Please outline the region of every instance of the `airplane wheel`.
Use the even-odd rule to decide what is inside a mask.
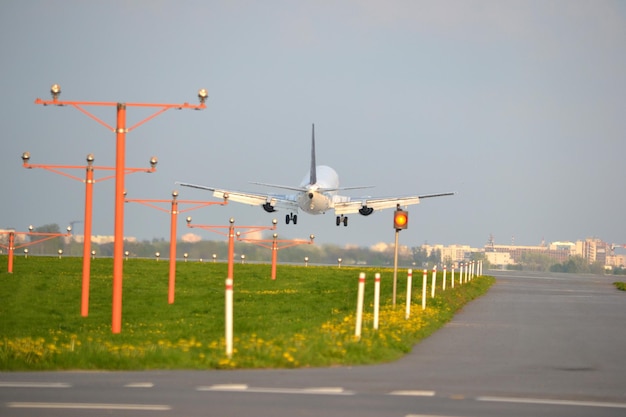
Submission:
[[[343,221],[344,227],[347,227],[348,225],[348,217],[344,217]]]
[[[297,215],[293,215],[292,220],[293,220],[293,224],[296,225],[297,223],[298,216]]]
[[[338,215],[336,218],[336,224],[338,227],[341,223],[341,219]]]
[[[290,222],[290,216],[288,215],[286,215],[286,224],[288,225]]]

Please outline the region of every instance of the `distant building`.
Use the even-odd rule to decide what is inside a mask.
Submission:
[[[588,238],[583,241],[577,241],[576,244],[575,254],[584,258],[590,263],[598,262],[604,265],[607,265],[607,255],[610,254],[610,245],[596,238]]]
[[[94,243],[99,244],[114,243],[114,236],[110,235],[91,235],[91,242]],[[84,242],[84,235],[73,235],[72,237],[74,241],[80,243]],[[136,237],[127,236],[123,239],[128,242],[133,242],[133,243],[138,241]]]
[[[485,256],[489,264],[496,266],[502,266],[511,265],[515,263],[508,252],[485,252]]]
[[[439,262],[442,264],[448,264],[452,263],[456,266],[459,262],[463,262],[471,258],[472,253],[479,253],[484,251],[478,248],[473,248],[468,245],[452,245],[446,246],[439,244],[435,245],[423,245],[419,248],[426,251],[427,256],[430,256],[433,252],[438,250],[441,256]]]

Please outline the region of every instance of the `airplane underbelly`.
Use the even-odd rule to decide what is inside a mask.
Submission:
[[[300,197],[298,202],[301,209],[306,212],[310,214],[322,214],[332,207],[330,207],[330,200],[325,196],[321,194],[315,193],[312,199],[306,194],[304,194]]]

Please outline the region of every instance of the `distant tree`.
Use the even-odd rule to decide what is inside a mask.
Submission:
[[[568,261],[560,264],[555,264],[550,267],[550,271],[554,272],[577,273],[583,273],[604,274],[604,267],[603,263],[599,262],[595,262],[591,264],[584,258],[580,256],[571,256]]]
[[[522,253],[521,260],[522,265],[524,270],[537,271],[548,271],[552,265],[552,261],[548,255],[539,253],[530,252]]]
[[[593,274],[602,275],[606,272],[605,271],[604,265],[602,262],[596,261],[589,266],[589,272]]]

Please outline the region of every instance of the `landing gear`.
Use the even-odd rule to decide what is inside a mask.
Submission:
[[[292,221],[295,226],[297,224],[297,220],[298,216],[292,213],[287,215],[286,216],[286,224],[288,224]]]
[[[348,224],[348,217],[343,215],[336,217],[336,225],[339,226],[340,226],[342,222],[344,226],[347,226]]]

